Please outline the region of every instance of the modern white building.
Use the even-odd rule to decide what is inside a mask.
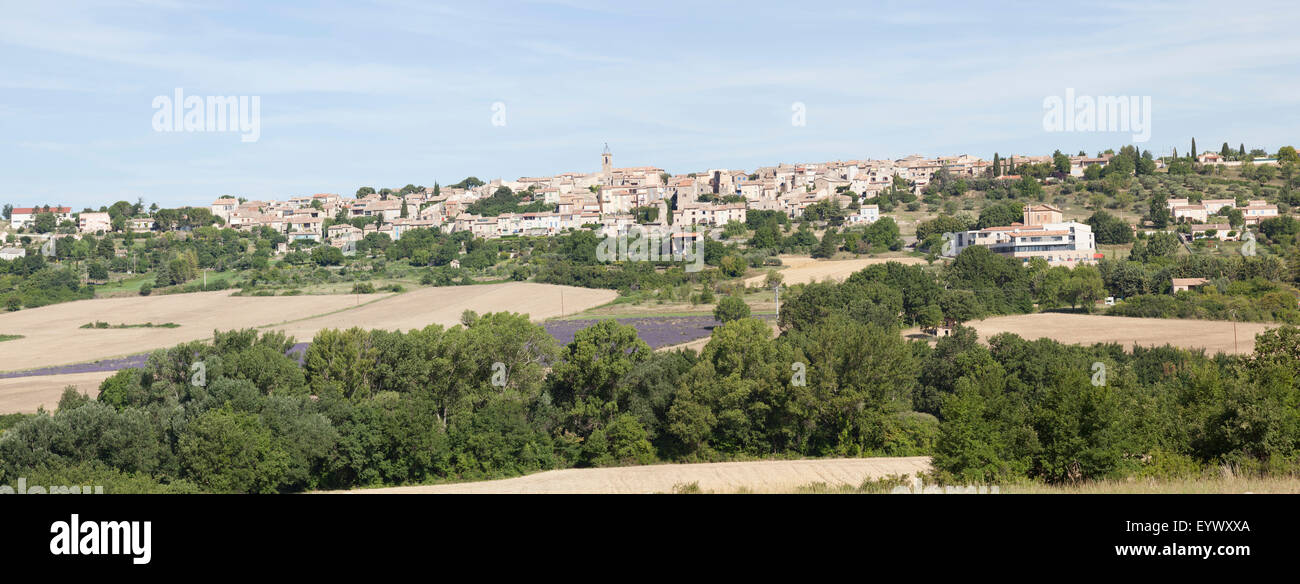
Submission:
[[[855,214],[846,217],[846,222],[850,224],[869,224],[873,223],[879,219],[879,210],[878,205],[862,205]]]
[[[1073,267],[1079,264],[1094,263],[1098,258],[1094,236],[1089,225],[1071,221],[1063,222],[1061,210],[1051,205],[1037,205],[1024,208],[1024,223],[973,230],[955,234],[951,252],[954,257],[971,245],[981,245],[1000,255],[1017,258],[1026,263],[1035,257],[1043,257],[1050,265]]]

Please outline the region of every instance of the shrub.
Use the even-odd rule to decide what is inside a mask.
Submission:
[[[751,313],[750,306],[742,299],[735,296],[729,296],[722,299],[715,308],[713,313],[715,319],[724,323],[749,317]]]

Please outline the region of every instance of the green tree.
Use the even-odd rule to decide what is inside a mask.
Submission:
[[[1132,231],[1127,223],[1104,211],[1098,210],[1085,221],[1092,229],[1098,244],[1121,244],[1130,243],[1134,237]]]
[[[1280,163],[1290,162],[1294,164],[1300,164],[1300,155],[1295,147],[1288,145],[1280,148],[1277,154],[1277,158]]]
[[[227,493],[274,493],[288,469],[289,462],[287,454],[274,446],[270,430],[264,427],[255,414],[235,412],[228,406],[202,414],[191,423],[178,442],[177,449],[186,477],[210,492]]]
[[[813,251],[811,255],[815,258],[831,258],[839,249],[839,237],[835,229],[828,227],[824,233],[819,245]]]
[[[1015,202],[1008,201],[990,205],[981,210],[976,227],[980,229],[997,226],[1005,226],[1023,220],[1023,204]]]
[[[724,323],[745,318],[749,318],[751,311],[749,305],[741,298],[734,296],[728,296],[721,299],[715,308],[713,313],[716,320]]]
[[[33,228],[38,233],[49,233],[54,231],[57,226],[57,221],[54,215],[48,212],[35,213],[33,224]]]
[[[106,281],[109,276],[107,267],[102,262],[91,262],[87,267],[88,278],[92,280],[102,281]]]
[[[597,324],[577,332],[573,341],[561,350],[559,362],[554,367],[554,390],[556,403],[565,413],[565,427],[579,436],[587,437],[611,421],[622,411],[627,411],[629,397],[627,389],[619,383],[636,365],[650,358],[653,350],[639,338],[634,327],[611,320],[603,320]],[[591,455],[598,456],[605,454],[604,449]]]

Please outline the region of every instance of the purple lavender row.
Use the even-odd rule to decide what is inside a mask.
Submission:
[[[614,319],[620,323],[632,325],[637,331],[639,337],[654,349],[688,342],[709,336],[713,328],[721,324],[710,316],[691,316],[687,317],[647,317]],[[0,379],[67,374],[115,371],[122,369],[144,367],[150,353],[140,353],[127,356],[77,364],[46,367],[14,372],[0,373]],[[577,331],[599,323],[597,319],[551,321],[543,324],[545,330],[562,345],[573,341]],[[309,342],[301,342],[294,345],[286,354],[294,358],[301,365]]]

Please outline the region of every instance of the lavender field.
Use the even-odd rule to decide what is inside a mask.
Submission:
[[[639,337],[654,349],[684,343],[709,336],[713,328],[721,324],[710,316],[690,316],[688,317],[654,317],[620,318],[616,319],[619,323],[635,327]],[[544,323],[547,332],[563,345],[573,341],[576,331],[592,326],[600,321],[595,319],[583,320],[552,321]]]
[[[687,317],[645,317],[616,319],[619,323],[635,327],[639,337],[654,349],[688,342],[710,336],[712,328],[721,324],[710,316],[691,316]],[[14,372],[0,373],[0,379],[37,376],[110,371],[143,366],[147,361],[149,352],[85,363],[47,367]],[[598,323],[597,319],[550,321],[543,324],[545,330],[561,344],[568,344],[574,339],[576,332]],[[309,343],[301,342],[294,345],[288,353],[296,355],[300,363]]]

